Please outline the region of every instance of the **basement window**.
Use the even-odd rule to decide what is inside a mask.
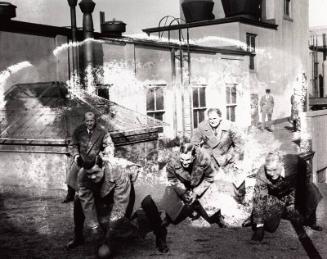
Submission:
[[[202,86],[198,87],[193,87],[193,97],[192,101],[193,107],[193,127],[196,128],[198,127],[199,123],[203,121],[205,117],[206,105],[206,88],[205,86]]]
[[[147,89],[147,95],[146,100],[147,102],[146,107],[147,115],[153,118],[158,120],[163,121],[163,116],[165,112],[164,107],[164,94],[163,87],[161,86],[150,86],[152,87]],[[159,130],[159,132],[163,132],[162,126]]]

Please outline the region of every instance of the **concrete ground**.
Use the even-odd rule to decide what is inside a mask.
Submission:
[[[289,222],[283,220],[278,230],[274,234],[267,233],[263,242],[259,244],[250,242],[252,230],[248,228],[233,228],[221,229],[217,226],[205,227],[196,227],[188,221],[176,226],[169,226],[168,243],[170,250],[169,254],[161,254],[155,250],[154,237],[151,233],[144,239],[130,240],[116,245],[116,258],[172,258],[176,259],[189,258],[292,258],[327,258],[327,224],[324,220],[327,216],[327,198],[324,198],[317,209],[318,223],[324,228],[322,232],[316,232],[306,228],[307,237],[306,242],[300,241],[298,236]],[[65,247],[66,242],[72,237],[73,229],[73,222],[72,218],[73,210],[72,204],[61,204],[64,193],[59,197],[34,197],[15,194],[11,192],[0,193],[0,258],[94,258],[95,246],[86,234],[86,244],[82,247],[67,251]],[[287,142],[288,152],[296,151],[296,146],[291,143],[291,134],[287,128],[287,124],[280,124],[273,133],[265,132],[259,133],[268,136],[272,135],[283,142]],[[319,187],[324,197],[327,197],[327,185],[321,183]]]

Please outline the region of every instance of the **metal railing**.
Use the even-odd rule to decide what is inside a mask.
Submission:
[[[315,153],[313,160],[313,182],[322,182],[320,181],[326,182],[326,178],[327,160],[327,137],[326,139],[327,133],[327,110],[321,110],[317,111],[310,111],[306,113],[306,115],[309,131],[311,135],[312,141],[312,149]]]

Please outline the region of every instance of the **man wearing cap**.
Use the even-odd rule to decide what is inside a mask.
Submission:
[[[63,203],[69,202],[74,200],[75,189],[77,191],[77,175],[79,171],[83,166],[84,161],[89,160],[94,160],[98,155],[99,157],[101,151],[105,152],[113,155],[114,150],[114,146],[111,138],[109,133],[104,130],[97,125],[95,115],[93,112],[86,112],[84,116],[84,123],[75,129],[72,138],[72,157],[73,159],[70,170],[67,176],[66,182],[68,187],[68,192],[66,197]]]
[[[268,131],[272,131],[272,127],[271,122],[274,105],[274,99],[272,95],[270,94],[271,90],[270,89],[266,89],[265,91],[266,93],[265,95],[261,97],[260,104],[260,108],[262,116],[262,130],[267,129]],[[266,125],[266,118],[267,116],[268,121]]]
[[[256,183],[254,188],[253,209],[251,222],[254,230],[252,238],[255,241],[262,241],[264,236],[264,231],[274,232],[278,228],[281,218],[287,219],[297,226],[307,225],[313,230],[322,231],[321,227],[317,225],[316,218],[316,208],[322,197],[317,187],[313,183],[306,181],[300,179],[306,174],[302,170],[307,167],[302,164],[297,155],[288,154],[282,157],[278,152],[269,152],[266,157],[264,165],[259,170],[256,177]]]

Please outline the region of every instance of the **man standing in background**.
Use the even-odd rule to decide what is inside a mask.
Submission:
[[[268,131],[272,131],[272,128],[271,121],[274,105],[274,99],[272,95],[269,93],[271,92],[270,89],[266,89],[266,93],[265,95],[261,97],[260,104],[260,108],[262,116],[262,130],[267,129]],[[266,116],[268,119],[267,125],[266,122]]]

